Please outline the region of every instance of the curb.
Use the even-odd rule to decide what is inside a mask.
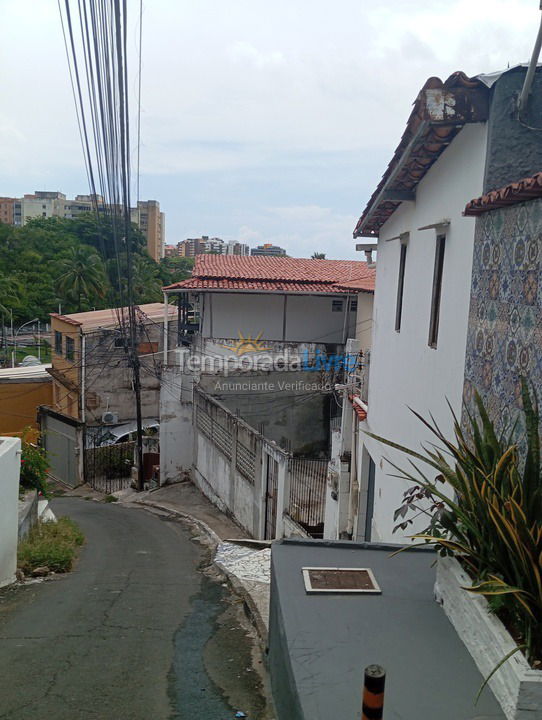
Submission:
[[[265,656],[268,646],[268,634],[266,626],[260,613],[250,593],[238,578],[227,569],[219,562],[213,563],[224,573],[232,589],[240,598],[244,604],[249,617],[256,630],[258,637],[261,650]]]
[[[239,579],[219,562],[216,562],[213,558],[213,563],[225,576],[233,592],[241,598],[247,610],[248,615],[256,630],[261,648],[264,654],[268,646],[267,628],[255,603],[251,595]],[[222,540],[208,524],[200,520],[189,514],[159,503],[151,502],[145,499],[139,500],[131,500],[126,503],[119,503],[124,504],[131,503],[154,508],[177,516],[187,521],[196,525],[208,538],[215,551]]]
[[[184,512],[159,503],[149,501],[145,499],[138,500],[134,499],[122,504],[126,504],[130,503],[152,507],[156,509],[176,515],[183,519],[196,525],[203,533],[207,535],[210,542],[215,548],[223,541],[208,524],[189,514]]]

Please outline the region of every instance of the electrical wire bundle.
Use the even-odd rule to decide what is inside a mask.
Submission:
[[[134,303],[133,280],[133,260],[130,187],[131,181],[130,152],[130,122],[128,81],[127,34],[128,23],[127,0],[58,0],[69,70],[88,181],[94,210],[99,218],[104,218],[111,228],[113,248],[106,249],[114,256],[117,285],[116,311],[120,330],[125,339],[132,370],[137,422],[138,474],[138,489],[143,489],[141,394],[140,365],[137,350],[138,320]],[[139,66],[138,120],[137,137],[139,147],[140,87],[141,60]],[[140,32],[139,55],[141,59],[141,3],[139,9],[139,24]],[[102,250],[105,252],[106,235],[101,238]]]

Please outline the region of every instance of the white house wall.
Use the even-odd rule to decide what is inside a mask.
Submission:
[[[288,295],[285,308],[283,294],[240,293],[204,293],[203,310],[203,323],[201,333],[204,338],[237,338],[241,332],[244,337],[250,335],[253,339],[261,333],[262,340],[294,342],[317,342],[329,344],[344,343],[344,312],[332,312],[332,299],[347,301],[344,296]],[[348,337],[355,333],[356,321],[356,311],[349,311],[346,329]]]
[[[447,398],[456,413],[460,413],[462,393],[474,232],[474,220],[461,215],[467,202],[482,192],[486,144],[486,125],[467,125],[417,186],[416,203],[403,203],[382,228],[379,241],[369,388],[368,428],[372,432],[419,451],[421,442],[431,438],[428,432],[409,410],[409,406],[426,416],[431,412],[447,436],[453,435],[452,418],[446,403]],[[365,438],[365,444],[376,465],[375,492],[372,540],[400,541],[401,535],[392,535],[394,510],[401,504],[402,494],[409,484],[389,476],[396,471],[382,459],[386,457],[406,468],[407,458],[370,438]],[[428,342],[436,236],[436,229],[418,230],[422,226],[435,223],[445,218],[451,219],[446,235],[438,342],[436,350],[429,347]],[[399,240],[385,241],[404,232],[410,232],[406,261],[401,332],[394,332],[400,246]]]
[[[360,293],[358,296],[358,307],[356,319],[355,331],[350,330],[349,337],[355,337],[360,343],[361,350],[364,351],[371,348],[372,343],[373,315],[374,295],[371,293]]]
[[[345,339],[354,331],[356,312],[349,312],[346,324],[346,336],[344,327],[345,321],[345,311],[332,311],[333,300],[342,300],[345,309],[346,298],[339,296],[323,296],[289,295],[287,301],[286,341],[303,342],[316,342],[330,344],[337,344],[344,343]]]

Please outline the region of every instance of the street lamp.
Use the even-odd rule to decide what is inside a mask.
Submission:
[[[14,336],[13,340],[14,346],[12,352],[12,367],[15,368],[15,361],[17,345],[17,337],[21,329],[27,325],[31,324],[35,322],[39,322],[39,318],[35,318],[20,326],[17,330]]]

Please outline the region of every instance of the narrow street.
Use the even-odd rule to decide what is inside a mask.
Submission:
[[[57,516],[68,515],[79,524],[87,539],[72,573],[43,582],[0,591],[0,718],[8,720],[98,718],[102,720],[156,720],[198,718],[205,720],[230,720],[240,708],[251,718],[267,718],[259,674],[253,669],[254,641],[239,604],[231,599],[229,590],[200,572],[207,554],[180,523],[140,510],[66,498],[51,503]]]

